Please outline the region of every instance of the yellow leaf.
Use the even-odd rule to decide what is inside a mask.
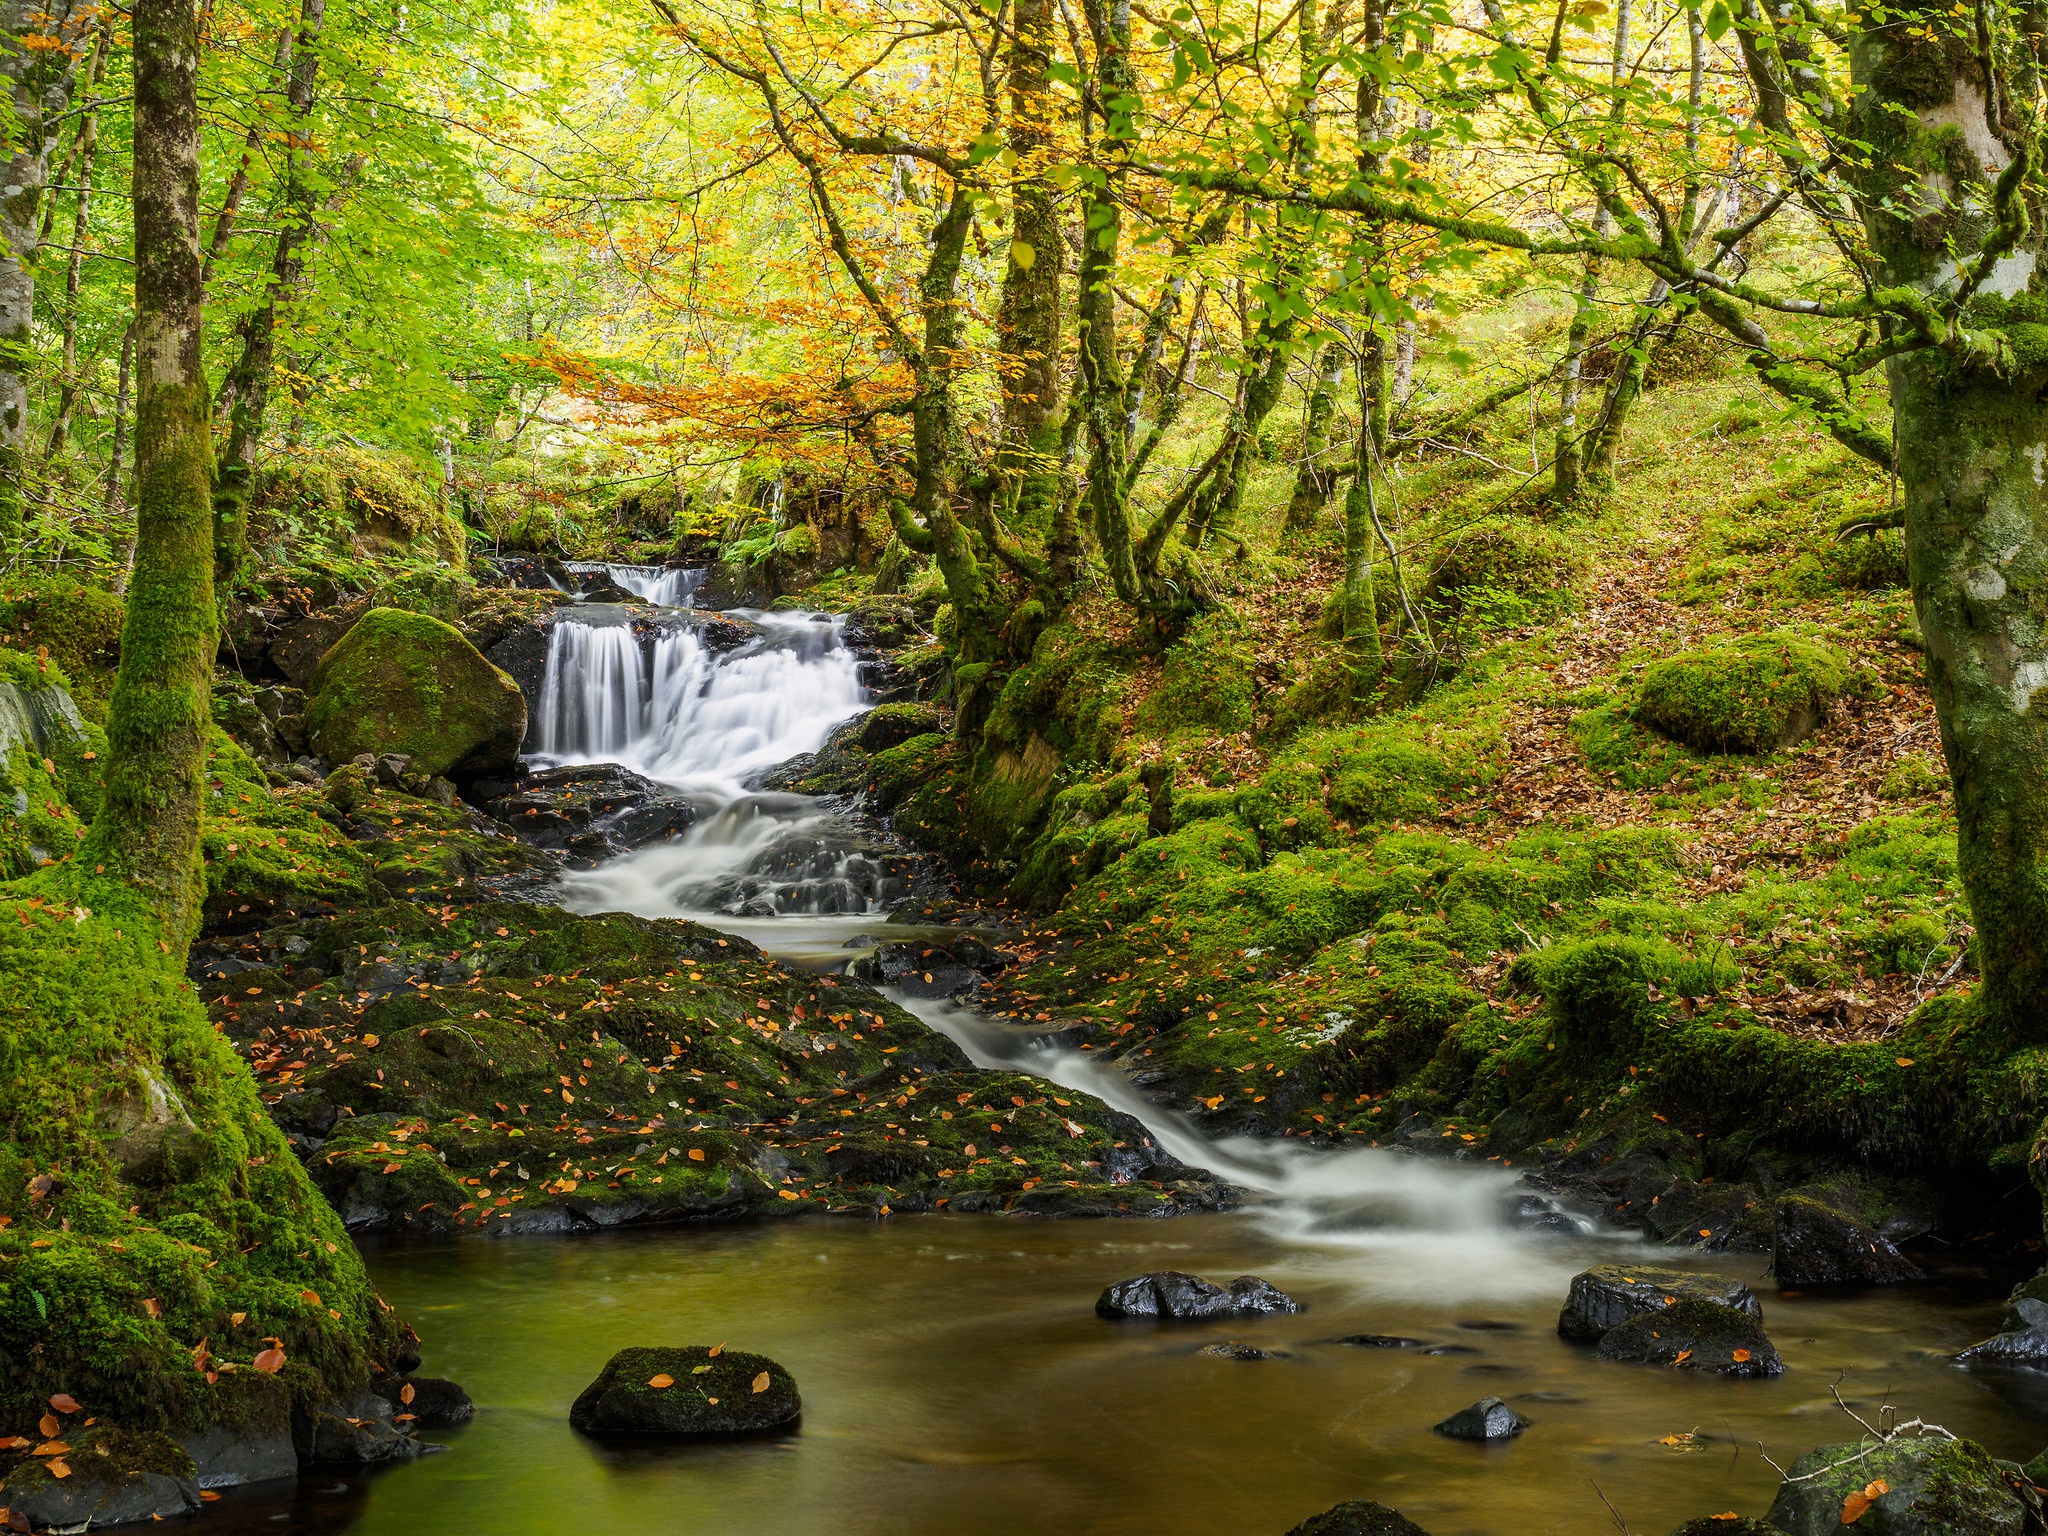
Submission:
[[[759,1394],[768,1390],[770,1383],[770,1373],[764,1370],[752,1379],[751,1388],[753,1393]]]
[[[668,1388],[674,1384],[673,1377],[663,1373],[651,1377],[646,1385],[657,1390]]]

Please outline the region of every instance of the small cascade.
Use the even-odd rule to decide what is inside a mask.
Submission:
[[[570,562],[563,568],[577,576],[602,575],[607,582],[651,604],[664,607],[693,607],[696,591],[703,586],[710,574],[709,567],[680,567],[637,565],[602,562]]]

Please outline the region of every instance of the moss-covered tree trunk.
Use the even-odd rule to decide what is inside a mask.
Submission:
[[[1283,526],[1283,538],[1308,532],[1320,521],[1336,481],[1336,467],[1327,462],[1337,391],[1343,376],[1346,360],[1343,344],[1334,341],[1326,345],[1318,362],[1307,405],[1297,475]]]

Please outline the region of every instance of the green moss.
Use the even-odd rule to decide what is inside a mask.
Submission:
[[[1675,739],[1704,751],[1772,752],[1803,737],[1818,724],[1829,704],[1849,686],[1848,668],[1839,653],[1824,644],[1779,630],[1652,663],[1641,676],[1635,716]]]
[[[1443,540],[1432,553],[1423,595],[1437,610],[1454,614],[1478,608],[1511,608],[1515,618],[1570,605],[1586,575],[1587,563],[1581,548],[1552,528],[1522,519],[1490,518],[1465,526]]]
[[[466,535],[439,505],[434,477],[401,456],[334,446],[316,450],[299,449],[273,460],[263,472],[251,514],[252,541],[273,564],[285,564],[338,555],[399,554],[460,569],[466,561]]]
[[[289,916],[382,900],[384,893],[362,848],[318,813],[319,792],[297,784],[273,788],[257,763],[218,730],[211,733],[206,794],[208,811],[202,843],[206,885],[205,918],[214,931],[252,928]]]
[[[1921,754],[1908,754],[1900,758],[1887,772],[1879,790],[1881,797],[1893,801],[1915,799],[1946,792],[1948,786],[1948,774],[1944,764]]]
[[[0,644],[31,653],[43,652],[64,669],[74,678],[89,683],[94,694],[103,694],[118,660],[125,609],[121,600],[106,590],[62,578],[48,578],[25,584],[8,586],[0,603]]]
[[[427,774],[474,774],[509,769],[526,732],[526,706],[516,682],[483,658],[457,631],[433,617],[380,607],[369,611],[322,659],[312,677],[306,720],[309,742],[320,755],[336,763],[364,752],[405,754],[412,758],[414,771]]]
[[[1196,621],[1164,656],[1161,680],[1137,712],[1137,724],[1164,734],[1191,728],[1213,733],[1243,730],[1254,724],[1257,698],[1253,676],[1253,659],[1244,625],[1233,615],[1219,610]]]

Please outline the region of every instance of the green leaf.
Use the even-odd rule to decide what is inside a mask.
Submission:
[[[1733,17],[1723,0],[1714,0],[1707,13],[1705,21],[1705,31],[1711,40],[1718,41],[1727,33],[1733,24]]]

